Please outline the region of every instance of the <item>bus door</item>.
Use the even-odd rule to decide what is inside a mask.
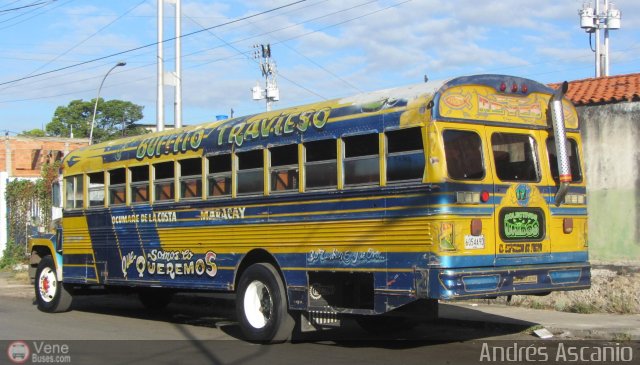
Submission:
[[[495,206],[494,219],[495,228],[496,258],[495,262],[497,266],[531,264],[543,262],[550,252],[549,223],[548,205],[545,199],[547,180],[541,169],[541,143],[545,143],[539,131],[496,127],[487,127],[486,131],[494,181]]]

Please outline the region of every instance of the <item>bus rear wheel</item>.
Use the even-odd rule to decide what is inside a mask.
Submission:
[[[290,338],[295,322],[288,310],[286,294],[282,280],[278,272],[270,263],[257,263],[248,267],[241,277],[238,286],[236,301],[236,310],[240,327],[246,339],[250,341],[274,343],[286,341]]]
[[[72,294],[57,277],[55,265],[52,256],[45,256],[38,265],[35,280],[35,292],[37,305],[39,310],[52,313],[69,311],[72,301]]]

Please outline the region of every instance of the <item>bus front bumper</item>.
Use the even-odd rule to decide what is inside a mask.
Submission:
[[[418,296],[447,300],[456,299],[481,298],[489,298],[499,296],[538,294],[544,294],[553,291],[561,291],[585,289],[590,288],[590,266],[588,262],[564,263],[560,265],[536,265],[512,267],[451,268],[431,269],[428,274],[428,290],[419,291]]]

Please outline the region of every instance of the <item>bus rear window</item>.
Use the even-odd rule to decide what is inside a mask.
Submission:
[[[494,133],[491,139],[493,155],[495,163],[496,173],[499,179],[503,181],[539,181],[540,179],[538,160],[536,149],[536,143],[533,137],[527,134]]]
[[[568,139],[568,150],[570,166],[572,178],[572,182],[578,182],[582,181],[582,175],[580,167],[580,159],[579,159],[577,142],[573,139]],[[546,143],[547,147],[548,155],[552,177],[557,183],[559,181],[559,177],[555,141],[553,138],[549,138]]]
[[[475,180],[482,179],[485,175],[482,154],[482,145],[480,137],[477,133],[471,131],[449,130],[445,130],[443,134],[444,143],[447,167],[449,176],[454,179],[463,180]]]

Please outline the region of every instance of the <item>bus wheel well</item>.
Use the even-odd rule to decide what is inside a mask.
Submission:
[[[276,269],[283,280],[284,280],[281,270],[275,258],[270,253],[263,249],[254,249],[246,254],[243,258],[241,262],[236,271],[234,282],[234,290],[236,289],[240,279],[244,271],[250,266],[257,263],[270,263]]]
[[[47,256],[52,256],[52,252],[48,247],[42,246],[34,246],[31,252],[29,266],[29,275],[30,279],[34,280],[36,271],[39,264],[42,259]]]

